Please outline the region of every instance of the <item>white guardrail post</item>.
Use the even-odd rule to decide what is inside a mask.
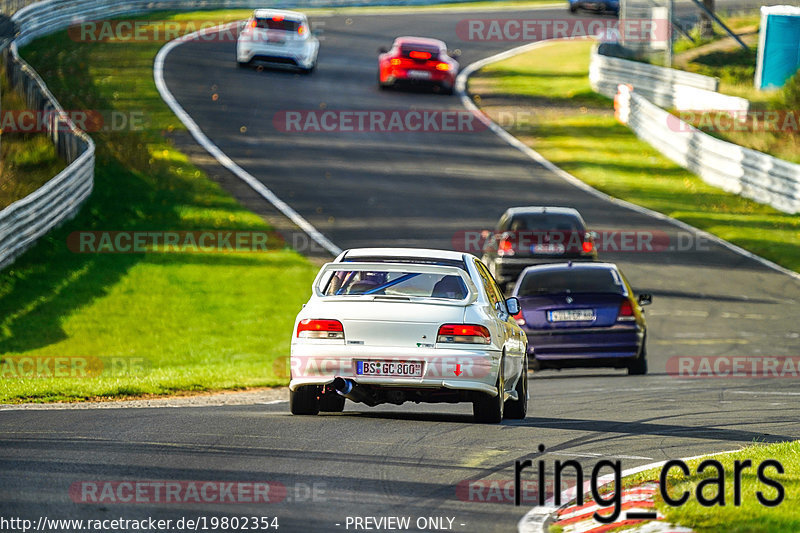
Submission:
[[[724,190],[771,206],[781,211],[792,214],[800,212],[800,165],[793,163],[713,137],[699,130],[662,108],[698,111],[728,111],[737,118],[745,116],[749,107],[746,100],[716,93],[716,79],[603,55],[595,48],[592,52],[590,67],[590,83],[595,91],[614,98],[616,118],[671,160],[696,174],[708,183]]]

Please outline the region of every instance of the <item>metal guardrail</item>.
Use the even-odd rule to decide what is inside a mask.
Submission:
[[[649,143],[673,161],[696,174],[709,184],[771,206],[781,211],[792,214],[800,212],[800,165],[776,158],[763,153],[715,138],[693,127],[651,102],[634,88],[620,83],[615,101],[616,115],[621,122],[628,125],[637,136]]]
[[[672,95],[675,84],[713,91],[718,91],[718,79],[702,75],[612,56],[604,53],[605,43],[593,48],[590,64],[589,77],[592,88],[597,92],[611,98],[616,94],[618,84],[623,83],[634,85],[638,93],[655,103],[663,107],[673,107]]]
[[[28,109],[36,110],[46,133],[52,140],[60,157],[67,161],[68,165],[65,169],[28,196],[0,210],[0,268],[9,264],[40,237],[73,216],[92,191],[94,172],[94,142],[74,125],[38,75],[17,53],[17,42],[13,42],[3,51],[6,73],[11,87],[24,96]]]
[[[32,194],[0,210],[0,269],[8,265],[37,239],[73,216],[91,193],[93,186],[95,145],[89,136],[80,130],[71,122],[39,76],[18,54],[18,48],[39,37],[56,32],[80,21],[109,19],[115,17],[153,11],[172,10],[201,10],[263,7],[274,2],[262,0],[40,0],[0,0],[0,14],[5,17],[5,31],[12,35],[0,36],[0,42],[10,37],[14,39],[4,50],[6,74],[14,88],[24,94],[28,107],[48,117],[46,130],[56,146],[59,155],[69,163],[65,169]],[[290,0],[280,3],[280,7],[337,7],[383,5],[408,6],[431,4],[438,0]]]

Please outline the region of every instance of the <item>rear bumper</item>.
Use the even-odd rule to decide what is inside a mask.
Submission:
[[[290,391],[306,385],[328,385],[337,377],[349,379],[360,385],[369,385],[378,387],[411,389],[415,388],[444,389],[484,392],[493,396],[497,394],[496,381],[502,352],[491,350],[469,350],[422,348],[373,347],[339,345],[333,346],[297,343],[292,345]],[[357,375],[355,360],[420,361],[423,365],[422,377],[387,377]]]
[[[262,61],[270,63],[285,64],[291,64],[303,68],[311,68],[316,61],[317,51],[317,46],[311,43],[276,45],[272,45],[256,42],[241,42],[237,44],[237,61],[240,63],[248,63],[252,61]]]
[[[619,325],[606,328],[584,328],[572,330],[526,330],[529,342],[529,359],[542,362],[561,363],[565,366],[569,364],[576,366],[583,366],[576,363],[593,360],[597,365],[603,361],[611,361],[634,358],[639,355],[644,337],[644,332],[640,327]]]
[[[430,70],[430,78],[413,78],[408,76],[408,69],[389,69],[381,82],[388,84],[419,86],[441,86],[450,87],[454,86],[455,80],[455,76],[448,72]]]

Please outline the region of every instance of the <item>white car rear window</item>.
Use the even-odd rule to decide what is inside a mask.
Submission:
[[[376,271],[375,272],[342,270],[335,271],[324,290],[325,296],[370,295],[377,295],[439,298],[461,300],[467,297],[468,291],[463,281],[459,276],[438,274]]]
[[[255,19],[257,28],[277,31],[296,32],[301,23],[300,21],[286,19],[283,17],[257,17]]]

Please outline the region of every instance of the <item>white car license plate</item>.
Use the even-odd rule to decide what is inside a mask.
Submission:
[[[410,70],[406,73],[409,78],[420,79],[428,79],[431,77],[431,73],[427,71],[417,70]]]
[[[584,321],[588,321],[595,320],[596,317],[593,309],[572,309],[568,310],[556,310],[548,311],[548,321],[553,322]]]
[[[275,32],[277,33],[267,33],[267,39],[266,39],[269,44],[277,45],[281,45],[285,44],[286,38],[284,34]]]
[[[360,376],[385,377],[422,377],[423,373],[422,362],[414,361],[392,361],[370,360],[356,360],[356,374]]]
[[[544,243],[546,244],[537,244],[531,245],[531,252],[535,254],[565,254],[565,246],[562,244]]]

